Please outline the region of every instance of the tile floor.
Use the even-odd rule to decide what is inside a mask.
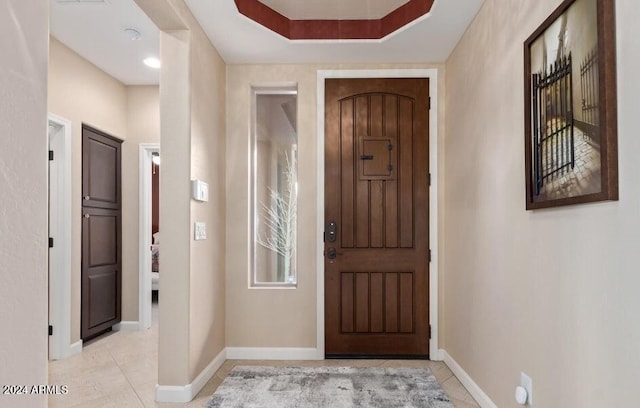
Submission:
[[[81,353],[65,360],[49,362],[49,385],[67,385],[70,392],[66,395],[52,395],[49,399],[49,407],[80,408],[107,407],[120,408],[179,407],[204,407],[207,401],[235,365],[308,366],[380,366],[429,367],[456,407],[464,408],[479,407],[467,391],[444,363],[431,361],[383,360],[336,360],[314,361],[261,361],[227,360],[196,397],[193,401],[187,404],[158,403],[154,401],[157,378],[157,305],[154,305],[152,329],[142,331],[114,332],[86,344]]]
[[[574,126],[575,156],[575,165],[574,169],[568,168],[546,179],[539,195],[534,197],[534,201],[550,200],[596,193],[601,192],[601,171],[600,173],[601,157],[599,147],[590,142],[588,137],[578,128]],[[555,168],[556,159],[552,156],[549,161],[549,168]],[[543,156],[543,164],[546,160],[546,156]],[[555,146],[551,146],[550,151],[554,150]]]

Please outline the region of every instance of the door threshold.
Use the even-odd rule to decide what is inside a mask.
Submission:
[[[395,355],[365,354],[325,354],[325,359],[371,359],[394,360],[430,360],[429,355],[401,355],[393,354]]]

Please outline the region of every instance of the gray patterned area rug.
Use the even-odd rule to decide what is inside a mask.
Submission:
[[[348,407],[369,407],[392,408],[396,407],[445,408],[454,408],[430,371],[425,368],[358,368],[336,367],[282,367],[236,366],[218,388],[207,404],[207,408],[272,408],[329,407],[333,408]]]

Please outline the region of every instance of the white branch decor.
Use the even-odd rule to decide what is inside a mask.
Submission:
[[[283,257],[284,282],[291,283],[295,282],[294,272],[292,266],[294,259],[296,240],[297,198],[297,159],[294,151],[290,156],[285,152],[286,167],[284,171],[285,181],[285,191],[280,192],[269,187],[270,205],[261,202],[265,232],[257,237],[257,243]]]

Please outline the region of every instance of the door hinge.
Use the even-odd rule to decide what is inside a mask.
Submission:
[[[428,255],[428,259],[430,263],[432,260],[431,250],[429,248]]]
[[[54,152],[53,150],[49,150],[48,154],[49,160],[49,161],[53,161],[54,159]]]
[[[54,239],[51,237],[49,237],[48,242],[48,246],[49,248],[53,248],[54,246]]]
[[[53,327],[54,326],[50,325],[48,327],[48,335],[51,336],[53,335]]]
[[[432,337],[432,329],[430,324],[429,326],[429,339],[433,338]]]
[[[428,100],[428,110],[431,110],[431,97],[429,97]]]
[[[432,183],[431,180],[431,173],[428,173],[428,184],[430,187]]]

